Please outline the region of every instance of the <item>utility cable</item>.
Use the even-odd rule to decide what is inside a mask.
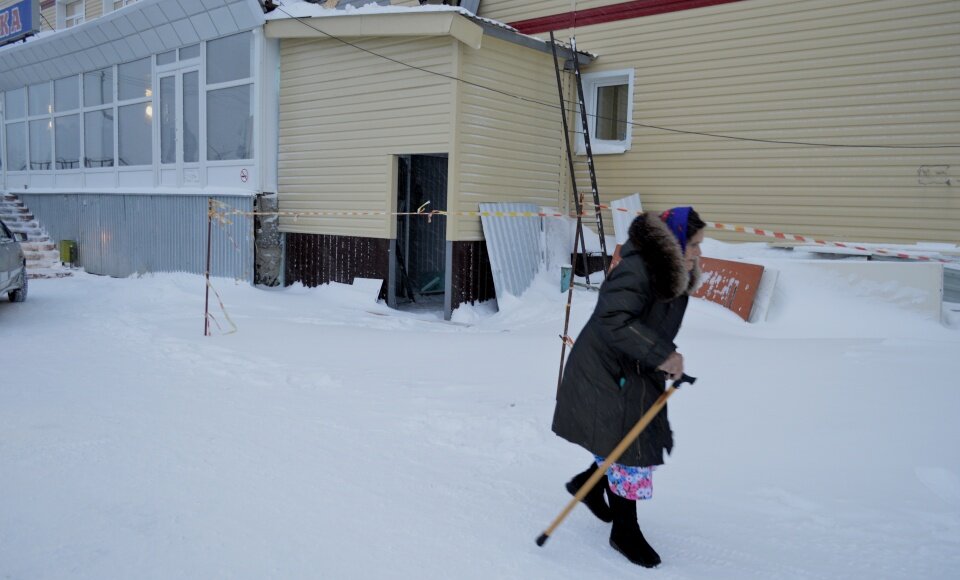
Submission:
[[[620,121],[616,119],[588,113],[593,118],[666,132],[699,136],[736,141],[815,147],[840,148],[899,149],[941,149],[960,148],[960,144],[926,145],[876,145],[864,144],[860,145],[756,138],[743,137],[679,129],[631,121]],[[322,30],[307,22],[307,18],[294,16],[285,10],[283,6],[278,6],[277,10],[313,30],[333,40],[374,56],[408,68],[444,78],[544,107],[560,110],[561,106],[500,90],[455,76],[431,70],[401,61],[365,48]]]

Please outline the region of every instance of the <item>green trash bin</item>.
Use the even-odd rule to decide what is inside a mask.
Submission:
[[[72,266],[76,264],[77,258],[77,245],[75,240],[61,240],[59,244],[59,250],[61,262],[65,265],[69,265]]]

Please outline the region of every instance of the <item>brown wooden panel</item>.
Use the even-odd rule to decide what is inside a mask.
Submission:
[[[454,241],[452,245],[452,288],[451,305],[455,310],[460,304],[486,301],[495,298],[495,292],[491,266],[484,241]]]
[[[355,278],[378,278],[386,281],[388,274],[388,256],[389,240],[385,239],[298,233],[286,233],[285,285],[300,282],[309,288],[332,282],[351,284]]]

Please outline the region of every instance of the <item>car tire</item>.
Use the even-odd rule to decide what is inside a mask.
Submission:
[[[27,278],[25,270],[22,275],[22,284],[20,288],[16,290],[12,291],[8,293],[9,301],[17,303],[24,302],[26,299],[28,291],[28,285]]]

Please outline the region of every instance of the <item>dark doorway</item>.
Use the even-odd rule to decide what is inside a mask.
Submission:
[[[443,309],[446,281],[446,216],[420,217],[422,216],[397,216],[397,237],[394,241],[389,303],[396,307],[421,307],[427,309]],[[397,211],[401,213],[424,211],[447,210],[447,155],[412,155],[398,157],[398,188]]]

